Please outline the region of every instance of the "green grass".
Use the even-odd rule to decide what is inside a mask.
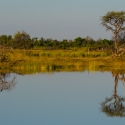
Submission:
[[[104,71],[121,70],[125,70],[125,57],[123,57],[111,58],[111,55],[105,52],[101,51],[92,51],[88,53],[87,48],[83,48],[79,49],[61,50],[12,50],[7,53],[7,54],[9,58],[9,62],[0,63],[0,71],[6,70],[10,70],[15,71],[26,73],[44,72],[61,71],[82,71],[86,70],[91,71]]]

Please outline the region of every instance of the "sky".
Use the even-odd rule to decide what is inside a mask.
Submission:
[[[111,39],[112,35],[111,30],[107,32],[103,26],[101,26],[101,17],[105,15],[107,12],[112,11],[125,11],[125,0],[0,0],[0,6],[1,4],[0,11],[0,35],[11,35],[13,36],[16,32],[24,30],[27,33],[32,37],[30,38],[36,37],[40,38],[42,37],[46,39],[49,38],[60,40],[65,39],[72,40],[76,38],[76,37],[80,37],[85,38],[86,36],[90,36],[92,38],[96,40],[100,38],[105,39]]]

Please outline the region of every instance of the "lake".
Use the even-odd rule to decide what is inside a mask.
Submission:
[[[120,73],[113,71],[92,71],[94,72],[82,71],[63,72],[51,72],[41,73],[27,74],[5,73],[1,73],[0,78],[0,91],[1,89],[0,98],[1,101],[0,106],[0,119],[1,125],[113,125],[123,125],[125,122],[125,109],[124,105],[125,99],[125,92],[124,73]]]

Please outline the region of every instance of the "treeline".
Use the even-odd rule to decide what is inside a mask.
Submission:
[[[70,40],[64,39],[61,41],[55,39],[47,38],[49,39],[44,39],[43,37],[39,39],[37,37],[31,38],[30,35],[23,31],[19,32],[17,32],[13,37],[10,35],[1,35],[0,38],[0,45],[2,46],[11,47],[13,49],[36,49],[44,47],[47,49],[66,49],[72,47],[90,47],[95,49],[99,49],[111,47],[113,46],[113,40],[101,39],[96,40],[96,41],[91,38],[92,37],[87,36],[86,38],[78,37],[73,40]]]

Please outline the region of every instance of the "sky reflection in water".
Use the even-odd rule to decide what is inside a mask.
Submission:
[[[7,89],[1,91],[0,96],[1,100],[0,107],[0,120],[3,125],[35,125],[33,124],[40,125],[80,125],[84,124],[89,125],[109,125],[113,124],[114,125],[121,124],[125,123],[124,121],[124,117],[111,117],[102,111],[101,103],[105,102],[106,98],[114,97],[115,87],[117,81],[116,80],[118,77],[117,73],[113,72],[114,73],[108,72],[94,72],[90,73],[86,72],[58,72],[54,73],[46,74],[24,75],[16,75],[15,81],[17,82],[9,92]],[[122,97],[125,97],[125,87],[120,79],[117,84],[116,90],[116,94]],[[6,81],[12,81],[15,76],[14,74],[11,74],[10,77],[6,78]]]

